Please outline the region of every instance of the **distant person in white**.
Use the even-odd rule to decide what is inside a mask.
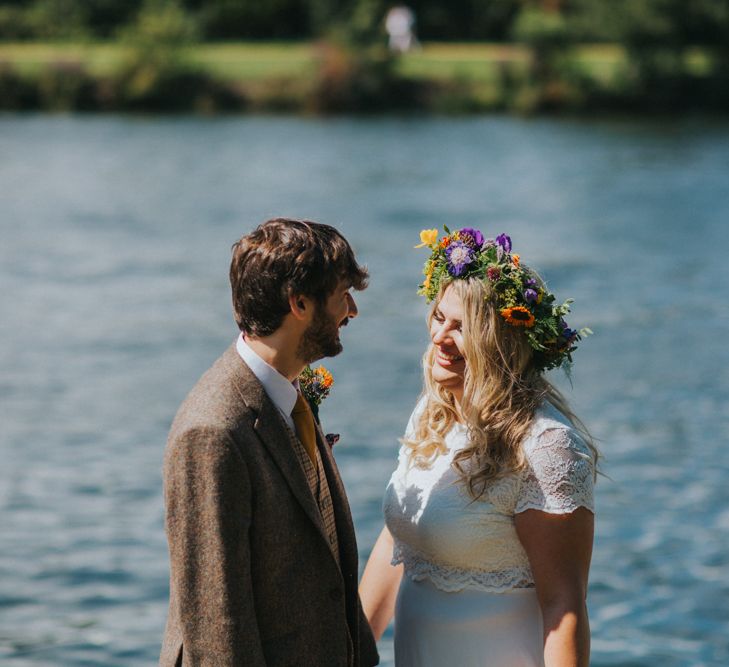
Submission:
[[[390,50],[401,53],[406,52],[419,45],[414,33],[415,19],[414,13],[409,7],[402,5],[391,7],[386,17],[385,24],[385,28],[389,36],[389,46]]]

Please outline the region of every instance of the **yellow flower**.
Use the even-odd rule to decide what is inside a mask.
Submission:
[[[421,243],[414,248],[419,248],[427,246],[433,247],[437,243],[438,231],[437,229],[428,229],[420,231],[420,237]]]
[[[423,284],[423,288],[427,291],[430,287],[432,278],[435,266],[435,262],[430,261],[428,267],[425,280]]]
[[[542,289],[539,289],[536,303],[540,305],[542,301],[544,296],[544,293]]]

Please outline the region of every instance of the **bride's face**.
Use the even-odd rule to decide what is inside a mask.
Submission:
[[[463,392],[465,365],[463,353],[462,323],[463,317],[463,303],[452,288],[447,288],[442,298],[435,308],[430,325],[430,334],[435,350],[432,372],[433,379],[453,393],[459,400]]]

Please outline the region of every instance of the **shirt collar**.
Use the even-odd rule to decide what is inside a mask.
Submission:
[[[297,388],[284,376],[262,359],[245,341],[242,332],[237,340],[236,345],[237,352],[260,382],[269,397],[277,408],[286,416],[290,416],[296,402],[298,394]]]

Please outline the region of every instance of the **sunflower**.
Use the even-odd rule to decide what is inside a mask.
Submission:
[[[535,317],[526,307],[520,306],[515,306],[513,307],[502,309],[500,313],[509,324],[516,326],[523,326],[530,329],[535,323]]]

